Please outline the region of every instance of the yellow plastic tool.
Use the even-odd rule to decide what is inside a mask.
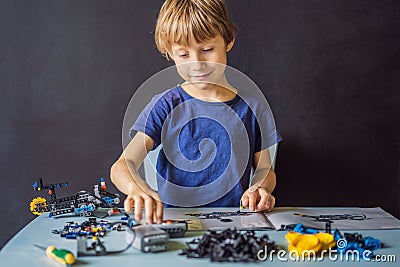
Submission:
[[[74,264],[76,260],[75,257],[72,252],[62,249],[58,249],[54,246],[49,246],[46,248],[35,244],[35,246],[42,249],[46,251],[46,255],[58,261],[59,262],[68,266]]]

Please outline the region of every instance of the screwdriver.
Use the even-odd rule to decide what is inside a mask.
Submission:
[[[54,246],[48,246],[47,248],[36,244],[33,244],[37,247],[41,249],[46,251],[47,256],[53,258],[59,262],[68,266],[73,264],[74,262],[75,264],[75,259],[74,255],[70,251],[62,249],[58,249]]]

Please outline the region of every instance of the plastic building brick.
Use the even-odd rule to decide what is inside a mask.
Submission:
[[[143,252],[158,252],[167,250],[168,247],[169,235],[167,232],[153,225],[142,225],[132,228],[135,232],[135,239],[133,243],[133,247]]]
[[[364,214],[340,214],[320,215],[310,215],[304,214],[294,213],[294,215],[313,219],[315,221],[321,222],[325,222],[325,229],[327,233],[331,233],[331,226],[334,221],[339,220],[362,220],[366,219],[366,215]]]
[[[154,224],[152,225],[165,231],[169,234],[170,239],[171,238],[179,238],[183,237],[186,232],[188,228],[187,222],[183,221],[170,220],[166,220],[161,224]]]
[[[129,227],[125,227],[132,233],[132,238],[128,245],[124,248],[120,250],[107,251],[103,241],[101,241],[102,236],[98,233],[102,233],[102,225],[105,221],[100,221],[100,226],[93,226],[99,223],[94,218],[90,218],[89,221],[82,223],[82,227],[91,227],[91,231],[96,233],[94,236],[86,235],[78,235],[76,239],[77,239],[77,253],[78,257],[87,256],[101,256],[113,254],[121,253],[129,249],[136,240],[136,231]],[[107,223],[107,229],[110,229],[120,231],[126,230],[122,228],[122,222],[116,222],[114,223]]]
[[[100,207],[113,207],[121,202],[118,194],[112,194],[106,190],[106,184],[104,178],[100,178],[100,185],[94,185],[94,195],[86,191],[80,191],[74,196],[66,197],[57,199],[56,194],[56,188],[66,187],[69,183],[47,184],[43,184],[43,179],[41,178],[34,182],[33,187],[35,191],[40,191],[47,188],[50,198],[49,202],[44,198],[34,198],[30,204],[30,209],[33,214],[40,215],[44,212],[49,212],[49,217],[67,214],[72,214],[82,216],[90,216]]]
[[[257,253],[262,249],[267,247],[267,251],[275,250],[275,245],[274,241],[270,240],[267,235],[260,236],[256,236],[254,231],[247,231],[243,234],[235,229],[228,229],[219,233],[212,231],[208,234],[203,235],[202,239],[195,239],[192,241],[187,243],[188,248],[183,250],[180,255],[185,255],[189,258],[209,258],[213,262],[253,262],[258,260]]]
[[[85,237],[80,235],[77,239],[77,248],[78,246],[77,253],[78,257],[87,256],[102,256],[107,254],[106,249],[103,243],[99,238],[89,239],[89,240]],[[90,243],[90,244],[87,243],[91,242]]]
[[[369,236],[364,238],[361,234],[357,233],[344,233],[343,236],[337,228],[334,232],[334,237],[338,244],[337,249],[339,253],[345,253],[348,251],[358,251],[358,253],[364,257],[371,258],[374,256],[373,251],[382,247],[380,240]],[[372,253],[365,253],[366,250],[368,250]]]
[[[228,212],[218,212],[200,213],[188,213],[184,214],[187,216],[196,217],[202,219],[216,219],[221,220],[222,217],[244,216],[247,216],[251,214],[246,212],[241,212],[239,209],[238,211]]]
[[[327,250],[336,246],[336,242],[333,235],[329,233],[319,232],[313,234],[301,233],[293,231],[289,231],[285,236],[285,237],[289,243],[288,246],[288,250],[292,252],[292,251],[296,251],[300,255],[308,255],[311,253],[318,253],[322,251]]]
[[[113,228],[109,222],[103,220],[99,221],[95,218],[89,218],[89,220],[85,221],[80,224],[72,222],[67,222],[61,230],[54,229],[51,233],[58,234],[63,238],[70,239],[77,239],[78,236],[97,237],[104,237],[108,231],[109,231]]]

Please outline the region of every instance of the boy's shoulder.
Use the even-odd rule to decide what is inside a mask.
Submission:
[[[171,101],[175,101],[180,100],[180,101],[185,100],[185,96],[182,94],[182,90],[180,87],[180,85],[177,85],[167,90],[160,94],[161,95],[162,95],[164,99]]]
[[[237,92],[239,96],[246,105],[250,107],[253,111],[258,110],[264,111],[270,109],[267,99],[261,91],[261,90],[244,90],[240,91]]]
[[[173,87],[153,96],[152,100],[148,104],[146,108],[148,111],[152,110],[156,112],[166,113],[165,114],[165,115],[170,113],[174,108],[187,100],[187,97],[182,92],[182,90],[180,90],[180,85],[177,85]]]
[[[185,99],[179,89],[179,87],[181,86],[177,85],[158,94],[153,97],[152,102],[156,104],[156,103],[161,104],[165,104],[169,103],[174,104],[178,104],[184,101]]]

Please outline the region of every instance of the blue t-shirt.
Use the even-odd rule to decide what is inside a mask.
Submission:
[[[158,192],[166,207],[171,206],[238,206],[242,195],[249,185],[254,153],[258,152],[280,141],[281,137],[276,130],[271,112],[267,103],[250,96],[245,96],[239,93],[231,100],[224,102],[209,102],[194,98],[188,94],[179,85],[154,97],[138,117],[131,129],[131,137],[138,131],[145,133],[152,138],[155,143],[153,149],[162,144],[156,166]]]

